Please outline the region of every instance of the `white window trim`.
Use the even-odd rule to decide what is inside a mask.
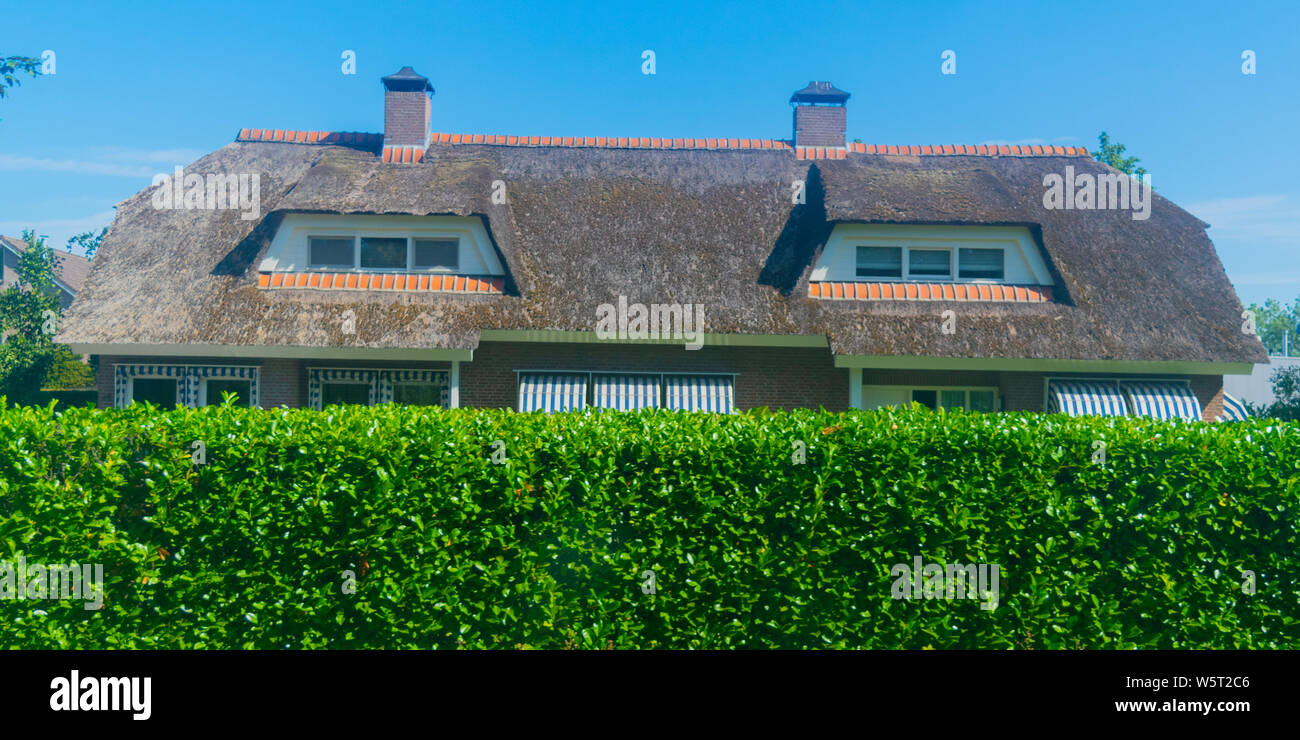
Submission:
[[[1007,248],[1001,245],[987,246],[950,246],[910,243],[878,243],[854,241],[854,282],[939,282],[965,284],[986,284],[997,285],[1008,284],[1006,278]],[[883,247],[900,249],[902,253],[901,277],[883,276],[857,276],[857,247]],[[1003,279],[981,278],[960,278],[960,249],[984,249],[1001,251],[1003,258]],[[945,251],[949,253],[949,274],[945,276],[941,275],[912,275],[910,268],[910,253],[912,249],[924,251]]]
[[[993,413],[1001,411],[1001,397],[998,386],[956,386],[916,385],[904,383],[898,384],[862,384],[863,392],[873,390],[888,390],[895,391],[904,390],[908,392],[910,402],[910,396],[913,391],[935,391],[940,394],[945,391],[962,391],[966,393],[965,405],[968,411],[970,401],[969,394],[973,391],[993,393]],[[941,403],[941,394],[937,399],[937,403]],[[860,400],[859,407],[865,404]]]

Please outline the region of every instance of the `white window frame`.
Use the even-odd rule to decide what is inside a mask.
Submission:
[[[996,285],[1007,284],[1006,275],[1006,246],[943,246],[913,243],[854,241],[854,282],[938,282],[968,284],[985,284]],[[857,276],[857,247],[879,247],[900,249],[902,254],[901,277],[871,276]],[[982,278],[960,278],[960,252],[962,248],[996,250],[1002,252],[1003,260],[1003,279]],[[924,275],[912,275],[910,268],[910,253],[912,249],[923,251],[945,251],[949,253],[949,272],[948,276]]]
[[[439,235],[401,236],[363,231],[359,231],[350,235],[340,234],[331,235],[315,233],[307,234],[307,271],[318,272],[346,272],[388,274],[460,274],[460,252],[462,248],[462,237],[458,234],[443,236]],[[362,239],[406,239],[406,253],[405,266],[401,268],[389,268],[361,267],[360,262],[360,248]],[[416,240],[454,242],[457,255],[457,265],[454,269],[440,268],[418,268],[414,266],[415,252],[415,244]],[[352,260],[350,266],[316,266],[311,263],[311,239],[328,239],[339,240],[348,238],[352,239]]]
[[[937,391],[936,403],[941,408],[946,408],[941,405],[943,392],[961,391],[965,393],[964,410],[970,411],[970,392],[993,392],[993,411],[988,413],[999,413],[1002,409],[1001,397],[998,386],[951,386],[917,385],[902,383],[900,384],[863,384],[864,399],[867,391],[878,389],[894,391],[905,390],[908,394],[908,403],[912,403],[911,396],[914,391]],[[861,405],[865,407],[865,400]]]
[[[356,235],[347,236],[343,235],[331,235],[309,234],[307,238],[307,270],[324,272],[355,271],[359,264],[359,241]],[[340,240],[345,238],[352,238],[352,258],[351,265],[345,268],[340,265],[314,266],[311,262],[311,240],[315,239],[332,240]]]
[[[184,396],[184,389],[185,375],[178,376],[166,375],[158,373],[141,373],[139,374],[134,374],[128,377],[127,390],[128,407],[137,402],[134,398],[134,384],[137,379],[158,379],[175,381],[177,390],[176,396]],[[183,399],[174,400],[172,405],[167,407],[168,409],[173,408],[178,405],[182,406],[186,405]]]
[[[255,391],[256,385],[251,378],[235,378],[215,376],[203,377],[199,385],[198,398],[198,407],[203,407],[208,405],[208,385],[212,380],[223,381],[231,381],[248,383],[250,387],[249,398],[240,400],[247,400],[250,407],[259,407],[258,400],[255,396]]]

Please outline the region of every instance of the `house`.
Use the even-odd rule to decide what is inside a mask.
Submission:
[[[1218,418],[1225,374],[1245,374],[1266,356],[1256,337],[1242,333],[1242,307],[1206,234],[1206,224],[1148,188],[1145,214],[1134,208],[1140,187],[1075,146],[870,146],[845,140],[849,93],[816,82],[792,95],[793,131],[789,139],[605,137],[433,133],[433,85],[408,67],[383,79],[383,133],[242,129],[233,142],[124,202],[57,340],[99,357],[99,403],[106,407],[143,400],[194,405],[216,402],[226,390],[262,407],[394,402],[535,410],[647,406],[724,411],[756,407],[849,409],[918,402],[931,407]],[[1110,187],[1060,206],[1046,184],[1065,176]]]
[[[60,250],[53,250],[60,261],[59,272],[55,280],[61,304],[65,310],[69,307],[85,279],[91,263],[85,257]],[[0,291],[18,281],[17,265],[19,256],[27,250],[27,244],[23,239],[0,235],[0,256],[4,265],[0,269]]]

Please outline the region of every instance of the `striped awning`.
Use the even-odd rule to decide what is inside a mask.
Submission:
[[[670,409],[679,410],[731,413],[733,406],[733,378],[729,376],[679,376],[667,375],[665,379],[665,406]]]
[[[1112,416],[1126,416],[1129,410],[1117,383],[1101,381],[1075,380],[1054,380],[1049,383],[1048,413],[1064,413],[1072,416],[1087,415]]]
[[[1248,419],[1250,415],[1243,402],[1227,393],[1223,392],[1223,413],[1218,417],[1217,421],[1244,421]]]
[[[657,375],[640,376],[636,375],[596,375],[593,379],[593,403],[594,407],[622,410],[633,410],[658,407],[659,403],[661,376]]]
[[[1202,410],[1198,399],[1186,383],[1176,382],[1142,381],[1135,382],[1131,381],[1121,385],[1134,415],[1145,416],[1163,419],[1180,418],[1197,421],[1202,420]]]
[[[519,383],[518,410],[522,412],[539,410],[549,412],[580,410],[586,407],[586,389],[588,376],[580,374],[522,374]]]

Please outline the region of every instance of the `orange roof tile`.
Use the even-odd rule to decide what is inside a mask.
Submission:
[[[901,282],[828,281],[809,281],[808,297],[837,300],[885,300],[958,301],[1011,302],[1050,302],[1052,298],[1051,286],[1043,286]]]
[[[300,271],[260,273],[257,280],[259,288],[276,289],[337,289],[403,291],[426,291],[499,294],[504,293],[504,278],[499,276],[433,275],[408,275],[357,273],[325,273]]]

